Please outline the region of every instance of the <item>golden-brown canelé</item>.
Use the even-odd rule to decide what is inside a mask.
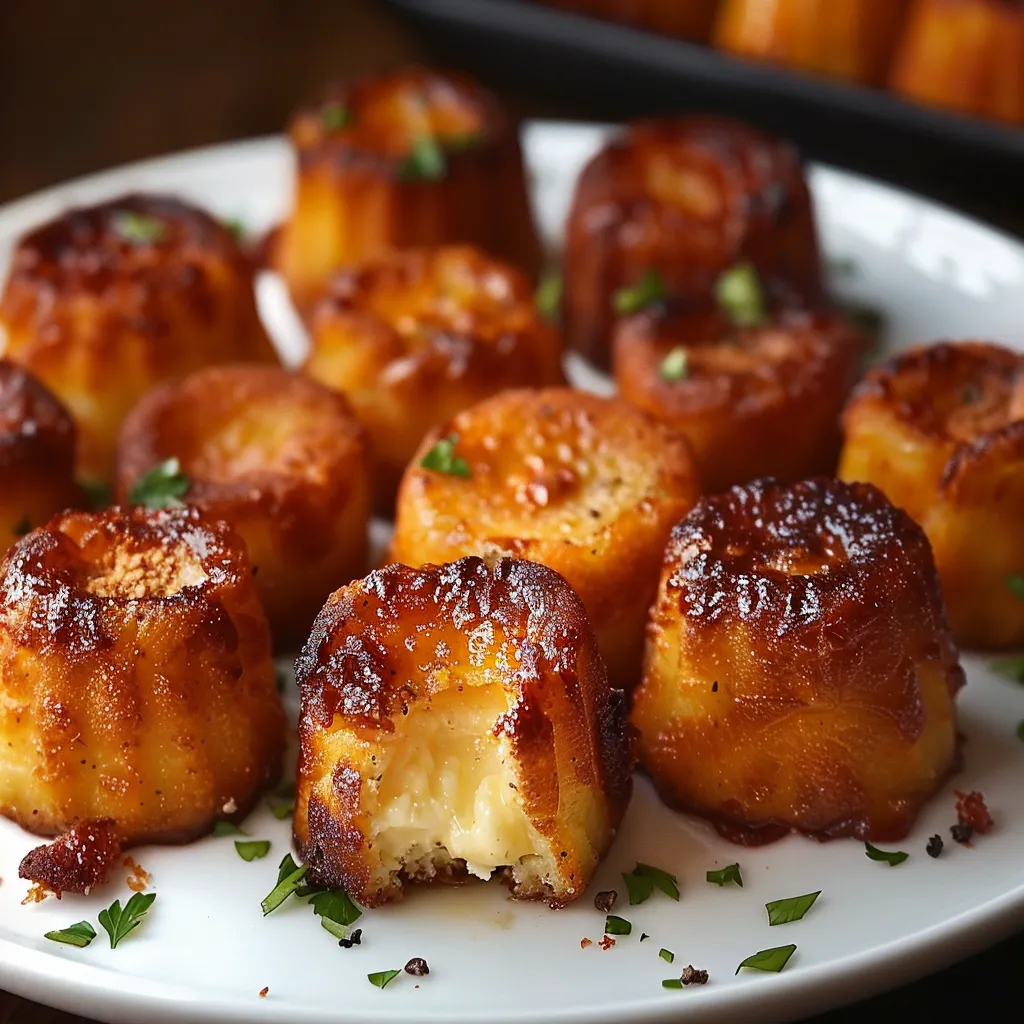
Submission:
[[[613,686],[629,687],[638,679],[647,609],[655,593],[664,544],[674,523],[692,507],[700,492],[698,477],[686,441],[676,432],[620,400],[567,389],[507,391],[464,412],[428,434],[406,472],[400,490],[391,553],[393,561],[416,565],[447,562],[468,554],[504,554],[546,564],[561,574],[583,599]],[[455,437],[448,473],[435,459],[449,447]]]
[[[560,576],[544,566],[518,560],[466,558],[451,564],[418,569],[392,564],[336,592],[323,609],[296,667],[301,693],[300,740],[295,839],[313,882],[340,887],[371,908],[401,896],[406,881],[502,875],[514,898],[543,900],[558,907],[581,896],[622,819],[631,788],[623,693],[610,687],[582,603]]]
[[[371,435],[375,461],[375,491],[380,512],[390,514],[400,475],[428,429],[474,403],[507,388],[558,384],[564,382],[559,335],[537,313],[530,284],[516,269],[469,246],[448,246],[392,254],[335,277],[312,319],[312,347],[303,371],[345,394]]]
[[[261,788],[277,776],[284,747],[285,718],[277,694],[269,631],[241,539],[222,523],[204,521],[195,509],[183,508],[157,512],[112,509],[103,513],[67,512],[18,541],[0,564],[0,812],[34,833],[51,836],[88,819],[114,818],[124,843],[185,841],[207,832],[216,819],[244,814]]]
[[[678,37],[706,42],[711,30],[719,0],[541,0],[549,5],[579,13],[595,16]]]
[[[0,352],[31,371],[65,403],[78,425],[78,473],[87,480],[108,480],[112,472],[117,433],[124,416],[146,390],[159,381],[182,376],[204,365],[232,361],[277,362],[273,347],[259,320],[253,289],[253,268],[228,228],[200,210],[170,197],[130,195],[98,206],[72,210],[21,238],[15,250],[11,272],[0,303]]]
[[[116,498],[127,504],[134,485],[156,465],[175,457],[189,484],[182,498],[212,518],[227,520],[244,539],[277,648],[290,650],[299,648],[327,596],[341,584],[362,576],[366,569],[370,504],[370,466],[367,434],[342,396],[310,379],[277,367],[232,366],[204,369],[180,382],[166,383],[151,391],[125,420],[118,453]]]
[[[885,79],[907,10],[909,0],[724,0],[714,30],[714,45],[732,53],[868,84],[880,83]]]
[[[331,274],[341,267],[356,265],[392,249],[471,242],[515,263],[532,276],[539,268],[540,252],[528,200],[517,131],[492,95],[463,74],[414,69],[365,79],[329,90],[316,105],[300,110],[291,123],[290,136],[299,164],[293,209],[272,247],[271,262],[282,273],[301,312],[318,297]]]
[[[872,370],[855,390],[843,417],[845,438],[839,473],[845,479],[870,481],[921,524],[930,541],[942,583],[948,615],[958,641],[966,646],[1005,647],[1024,645],[1024,601],[1009,588],[1008,579],[1024,571],[1024,356],[1006,349],[985,343],[943,343],[899,355],[882,367]]]
[[[755,326],[735,327],[724,313],[690,314],[658,306],[617,322],[613,348],[614,375],[622,398],[674,427],[687,438],[694,452],[705,492],[713,492],[766,475],[791,481],[835,470],[841,439],[838,420],[849,391],[858,376],[865,341],[840,315],[786,311]]]
[[[74,423],[58,400],[40,383],[9,361],[0,358],[0,554],[31,529],[45,522],[57,512],[80,504],[83,496],[74,481],[75,431]]]
[[[730,838],[755,843],[794,830],[823,838],[852,835],[870,841],[890,841],[905,837],[920,807],[952,771],[957,753],[955,695],[964,678],[946,619],[928,542],[920,528],[872,486],[818,478],[789,487],[764,480],[704,499],[673,531],[649,628],[643,680],[635,695],[630,721],[639,732],[639,757],[666,803],[713,819]]]
[[[800,304],[816,304],[822,291],[819,255],[812,209],[799,158],[791,146],[739,123],[723,119],[697,116],[637,122],[607,143],[589,162],[578,181],[568,221],[564,262],[563,325],[567,344],[601,365],[608,365],[617,290],[633,287],[654,271],[670,297],[710,303],[713,287],[720,274],[742,262],[751,262],[759,275],[772,305],[795,300]]]
[[[1016,124],[1024,124],[1024,4],[1019,0],[916,0],[894,61],[890,85],[894,91],[916,101],[964,113],[984,116]]]

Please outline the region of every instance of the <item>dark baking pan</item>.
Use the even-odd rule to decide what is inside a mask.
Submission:
[[[1009,229],[1024,233],[1024,130],[917,106],[885,92],[726,56],[714,49],[519,0],[388,0],[415,21],[440,59],[471,70],[487,81],[544,99],[543,112],[568,112],[603,120],[690,110],[734,115],[796,142],[809,157],[881,178],[958,206]]]

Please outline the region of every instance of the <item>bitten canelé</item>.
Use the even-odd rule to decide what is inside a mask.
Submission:
[[[931,543],[942,584],[948,615],[959,642],[966,646],[1001,648],[1024,645],[1024,594],[1015,581],[1024,577],[1024,356],[995,345],[972,342],[938,344],[900,355],[869,374],[855,390],[844,414],[845,440],[839,472],[844,479],[870,481],[921,524]]]
[[[491,94],[463,75],[421,68],[367,78],[328,90],[317,103],[302,110],[293,118],[289,134],[297,157],[298,169],[293,209],[271,247],[271,263],[284,276],[300,313],[308,309],[336,270],[375,258],[392,249],[470,242],[511,261],[533,277],[539,268],[540,249],[533,225],[516,128]]]
[[[74,481],[75,427],[67,412],[56,398],[36,380],[9,361],[0,359],[0,555],[19,538],[58,512],[81,504],[83,496]]]
[[[24,236],[16,246],[10,275],[0,302],[0,352],[27,369],[63,400],[78,425],[78,473],[88,481],[109,481],[112,470],[120,422],[144,392],[161,380],[180,377],[207,364],[232,361],[276,362],[276,354],[258,316],[253,288],[253,267],[228,228],[200,210],[174,199],[149,195],[129,195],[98,206],[71,210]]]
[[[312,349],[303,369],[307,374],[344,393],[371,434],[375,459],[375,488],[378,510],[390,516],[399,479],[427,430],[478,401],[508,388],[558,384],[564,382],[559,335],[536,312],[531,285],[516,269],[469,246],[448,246],[393,254],[338,275],[312,318]]]
[[[114,509],[101,513],[72,512],[56,517],[15,544],[0,564],[0,812],[34,833],[51,836],[88,820],[114,819],[122,843],[183,842],[208,832],[217,819],[241,816],[279,772],[285,737],[285,719],[277,692],[268,630],[242,540],[224,524],[204,521],[196,510],[185,508],[156,512]]]
[[[506,554],[551,566],[573,586],[586,607],[612,683],[628,689],[638,679],[647,609],[655,594],[663,549],[673,524],[693,506],[701,490],[687,443],[680,435],[620,400],[567,389],[508,391],[463,412],[427,436],[402,481],[391,551],[392,560],[416,565],[451,561],[466,554]]]
[[[201,509],[208,517],[226,520],[244,538],[277,649],[298,650],[326,597],[339,585],[362,576],[367,569],[370,498],[369,446],[365,431],[342,396],[301,375],[276,368],[239,365],[204,369],[180,382],[168,382],[151,391],[126,419],[119,444],[116,497],[122,503],[146,500],[146,475],[172,458],[183,478],[180,499]]]
[[[921,529],[872,486],[818,478],[788,487],[764,480],[704,499],[675,529],[666,552],[658,597],[652,608],[642,682],[634,696],[631,722],[638,732],[639,758],[668,805],[710,818],[729,838],[748,843],[763,842],[792,830],[820,837],[854,836],[869,841],[895,841],[906,836],[920,808],[953,771],[958,754],[955,696],[964,678],[945,615],[930,547]]]
[[[343,888],[359,902],[372,907],[400,897],[406,882],[500,876],[516,899],[544,900],[555,908],[580,898],[621,821],[631,791],[624,694],[610,687],[582,604],[560,575],[543,566],[519,560],[466,558],[451,564],[418,569],[392,564],[336,592],[323,609],[296,667],[301,692],[300,743],[295,839],[314,883]]]
[[[637,122],[607,143],[589,162],[578,180],[567,226],[562,314],[567,344],[601,366],[609,363],[612,328],[617,315],[633,312],[639,299],[655,294],[709,304],[719,275],[740,263],[750,262],[762,280],[771,306],[790,303],[813,306],[821,296],[821,277],[815,221],[799,157],[791,146],[737,122],[711,117],[683,117]]]
[[[771,315],[760,304],[738,316],[722,309],[700,314],[672,311],[661,303],[618,322],[613,345],[614,375],[622,398],[682,432],[695,453],[704,490],[710,493],[766,475],[790,481],[835,470],[841,442],[838,416],[858,375],[867,340],[838,315],[790,310]],[[757,286],[753,282],[748,297],[756,300]],[[752,273],[749,268],[737,268],[736,274]]]

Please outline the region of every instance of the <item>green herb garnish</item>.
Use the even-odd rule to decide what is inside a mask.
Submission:
[[[1006,578],[1005,583],[1010,592],[1020,601],[1024,602],[1024,574],[1012,574]]]
[[[792,955],[796,950],[796,945],[787,945],[760,951],[742,961],[737,968],[735,974],[739,973],[740,969],[746,968],[769,972],[779,972],[785,967]]]
[[[720,275],[714,284],[714,295],[719,306],[735,326],[744,327],[758,326],[766,322],[767,316],[765,297],[759,276],[753,264],[744,262],[736,265]]]
[[[557,321],[559,314],[563,290],[563,278],[560,272],[553,271],[546,274],[541,281],[536,290],[534,298],[536,308],[541,316],[548,321]]]
[[[338,939],[346,937],[348,927],[362,916],[362,910],[352,902],[344,890],[336,889],[316,893],[310,897],[309,902],[316,915],[320,916],[322,926]]]
[[[465,132],[449,134],[442,137],[441,142],[445,150],[455,153],[462,152],[476,148],[484,142],[484,134],[479,131],[467,131]]]
[[[680,978],[669,978],[662,981],[662,987],[666,989],[681,989],[684,987]]]
[[[630,922],[616,915],[608,915],[606,918],[604,933],[608,935],[627,935],[631,934],[632,927]]]
[[[424,468],[454,476],[464,478],[470,478],[470,467],[466,460],[455,454],[455,449],[458,442],[458,435],[454,434],[440,440],[433,446],[421,460],[419,465]]]
[[[154,244],[163,240],[167,234],[167,227],[165,223],[158,219],[132,211],[120,211],[115,214],[113,221],[113,228],[123,239],[135,245]]]
[[[287,898],[298,890],[308,870],[308,865],[297,866],[290,854],[286,854],[279,867],[278,881],[274,888],[260,904],[265,917],[282,905]]]
[[[111,949],[115,949],[120,942],[138,927],[156,898],[156,893],[137,893],[130,898],[122,909],[119,900],[115,900],[111,906],[101,911],[98,916],[99,923],[109,935]]]
[[[149,511],[177,507],[182,504],[181,499],[189,489],[191,481],[181,470],[178,458],[170,458],[156,465],[139,478],[129,492],[128,499],[131,504],[144,505]]]
[[[989,664],[992,671],[1000,675],[1020,683],[1024,683],[1024,656],[1015,656],[995,660]]]
[[[31,531],[32,527],[28,515],[24,516],[14,525],[13,530],[14,535],[20,537],[24,536]]]
[[[237,243],[243,242],[247,236],[248,232],[245,224],[241,219],[235,218],[228,218],[222,222],[224,226],[231,234]]]
[[[620,288],[613,295],[612,300],[613,308],[617,314],[625,316],[641,311],[656,302],[663,301],[667,296],[667,288],[660,274],[655,268],[647,269],[634,285]]]
[[[653,895],[654,883],[649,877],[623,872],[622,877],[627,889],[628,901],[631,906],[646,902]]]
[[[649,878],[655,887],[673,900],[678,901],[680,896],[677,877],[661,869],[642,863],[638,863],[632,874]]]
[[[294,810],[295,802],[295,788],[293,783],[288,782],[283,784],[267,797],[267,804],[273,815],[277,820],[284,820],[291,816]]]
[[[53,941],[81,948],[87,947],[96,936],[96,932],[90,923],[86,921],[80,921],[63,929],[46,932],[44,937]]]
[[[909,857],[908,853],[901,851],[883,851],[866,842],[865,845],[865,851],[868,858],[874,861],[884,862],[891,866],[895,866],[904,862]]]
[[[414,139],[409,152],[399,167],[398,173],[401,180],[441,181],[447,176],[447,161],[443,150],[435,137],[424,135]]]
[[[663,948],[659,950],[659,956],[664,960],[670,964],[674,962],[674,953],[667,949]]]
[[[213,825],[212,834],[215,837],[220,837],[236,835],[248,835],[234,823],[227,820],[219,820]]]
[[[848,302],[841,305],[840,312],[849,324],[873,340],[872,351],[867,355],[874,355],[878,345],[878,340],[886,325],[886,316],[876,308]]]
[[[371,984],[381,989],[385,988],[393,979],[401,973],[400,970],[386,970],[386,971],[371,973],[366,976]]]
[[[340,101],[332,101],[327,103],[321,108],[320,115],[321,125],[325,131],[332,132],[349,124],[352,119],[351,111]]]
[[[743,883],[738,862],[717,870],[708,870],[706,873],[706,882],[716,884],[722,887],[731,881],[740,887],[743,887]]]
[[[683,346],[677,346],[670,351],[660,363],[659,372],[661,379],[667,382],[674,382],[686,379],[689,372],[687,351]]]
[[[271,842],[266,840],[254,840],[242,841],[236,840],[234,844],[237,852],[242,859],[247,862],[251,862],[257,859],[262,859],[268,854],[271,847]]]
[[[765,904],[771,926],[794,922],[802,919],[814,903],[820,894],[820,890],[815,892],[790,898],[781,899]]]

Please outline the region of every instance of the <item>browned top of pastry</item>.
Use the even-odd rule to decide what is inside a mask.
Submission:
[[[9,632],[20,645],[48,651],[63,649],[75,654],[103,648],[115,643],[128,621],[144,621],[169,606],[176,609],[175,621],[166,622],[166,629],[198,628],[213,646],[237,644],[237,634],[221,602],[225,592],[251,573],[243,542],[226,523],[205,521],[194,508],[182,507],[154,512],[113,507],[102,512],[64,512],[17,542],[0,563],[0,628]]]
[[[33,848],[21,861],[18,871],[20,877],[41,885],[59,896],[64,892],[87,894],[94,888],[105,883],[121,854],[120,836],[116,822],[108,818],[78,823],[49,843]]]
[[[75,426],[67,411],[51,392],[35,379],[11,362],[0,358],[0,473],[11,470],[16,466],[45,467],[56,476],[67,476],[73,468],[75,444]]]
[[[469,77],[460,73],[420,68],[413,68],[393,73],[371,76],[331,86],[317,102],[300,110],[292,120],[289,133],[301,160],[329,157],[347,169],[389,170],[398,172],[414,147],[423,139],[434,140],[447,152],[470,151],[508,134],[508,122],[496,98]]]
[[[772,480],[756,481],[703,499],[673,531],[665,556],[669,590],[675,590],[690,628],[701,629],[720,623],[742,623],[755,641],[768,644],[837,630],[853,645],[877,616],[878,598],[883,597],[882,606],[891,604],[894,595],[911,591],[912,615],[923,614],[944,630],[944,616],[931,549],[923,531],[906,513],[892,505],[874,485],[817,478],[786,487]]]

